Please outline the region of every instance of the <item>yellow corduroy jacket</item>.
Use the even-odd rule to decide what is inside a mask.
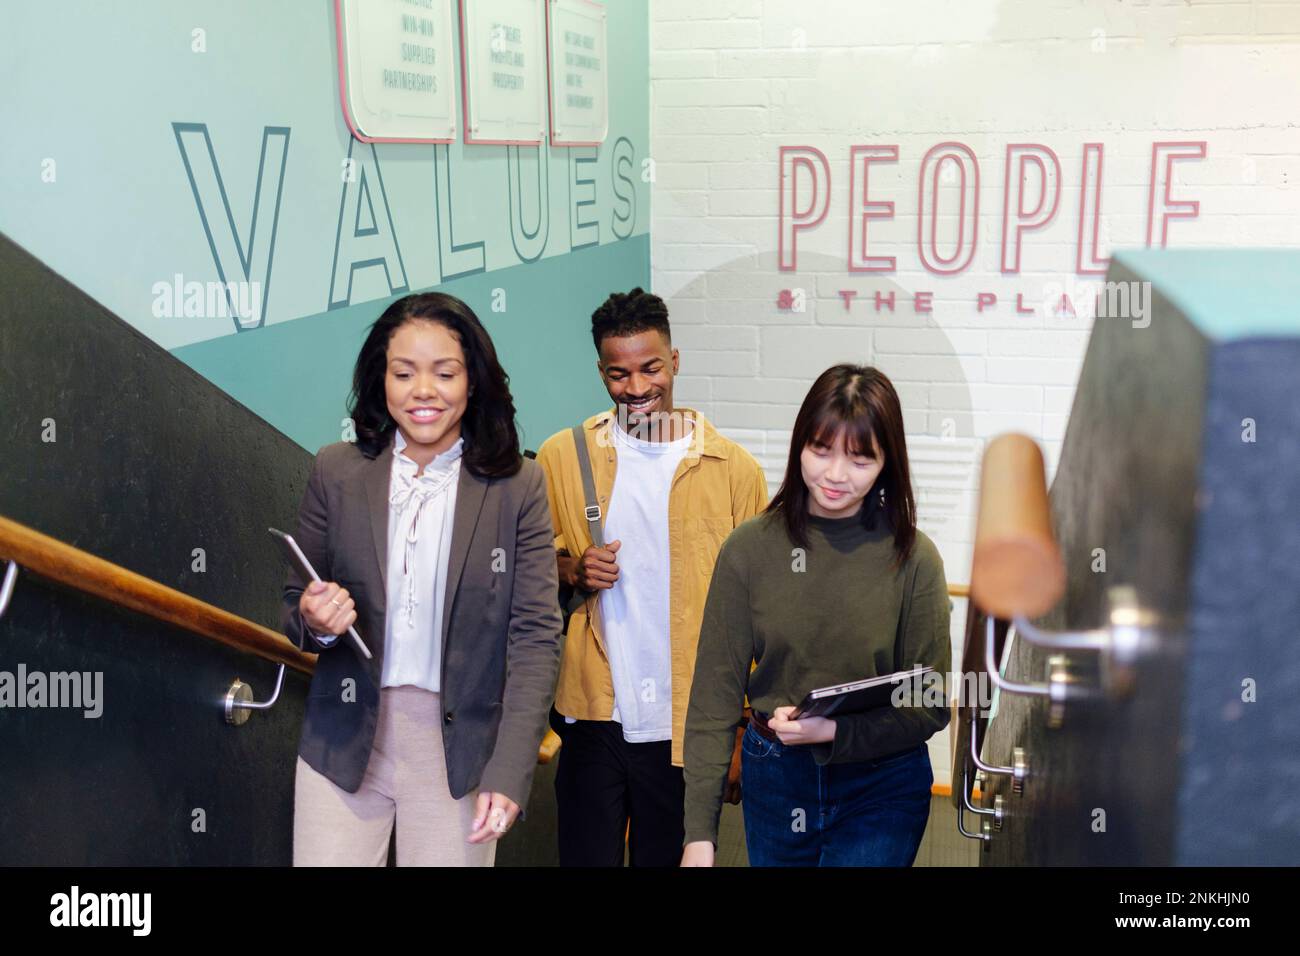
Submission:
[[[673,477],[668,509],[672,707],[672,764],[683,765],[684,729],[704,605],[718,552],[733,528],[761,511],[768,504],[767,481],[757,461],[744,447],[720,434],[698,411],[678,406],[675,411],[695,419],[694,439]],[[598,591],[573,612],[568,626],[555,699],[557,711],[578,720],[611,720],[615,701],[607,651],[600,631]],[[584,492],[572,430],[564,430],[545,440],[536,456],[544,472],[557,549],[579,557],[592,543],[584,511]],[[616,475],[616,452],[609,429],[617,426],[613,408],[583,422],[598,502],[603,515],[607,510]]]

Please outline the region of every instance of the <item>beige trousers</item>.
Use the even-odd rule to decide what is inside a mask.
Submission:
[[[497,843],[467,844],[475,812],[477,790],[455,801],[449,793],[438,695],[416,686],[382,687],[377,726],[371,754],[361,786],[356,793],[346,792],[298,757],[296,769],[293,861],[295,866],[383,866],[387,864],[390,836],[396,823],[396,861],[399,866],[492,866]]]

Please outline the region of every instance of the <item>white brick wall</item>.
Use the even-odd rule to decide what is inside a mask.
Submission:
[[[877,364],[897,383],[903,402],[923,527],[941,546],[950,582],[968,581],[977,463],[986,438],[1015,429],[1038,437],[1054,470],[1092,319],[1049,315],[1042,304],[1096,279],[1074,275],[1083,143],[1103,142],[1101,251],[1145,245],[1152,144],[1157,141],[1205,141],[1206,159],[1174,164],[1173,196],[1200,201],[1200,218],[1171,222],[1169,246],[1300,245],[1300,131],[1294,91],[1300,90],[1300,2],[1161,0],[651,0],[651,153],[657,164],[651,231],[654,288],[667,298],[683,358],[678,393],[760,457],[774,489],[784,467],[790,423],[814,375],[840,361]],[[927,149],[948,139],[969,145],[980,165],[978,242],[972,267],[956,276],[930,275],[917,252],[919,166]],[[1060,205],[1049,227],[1026,235],[1019,275],[1000,274],[1005,149],[1011,143],[1043,143],[1061,160]],[[830,203],[823,223],[798,235],[798,272],[777,270],[779,147],[818,147],[831,165]],[[895,202],[895,218],[870,224],[870,254],[897,256],[897,273],[873,276],[848,272],[849,148],[859,144],[897,144],[899,162],[871,166],[870,199]],[[777,292],[803,288],[807,309],[797,313],[776,308]],[[896,292],[896,312],[875,312],[870,306],[872,291]],[[939,736],[932,743],[937,775],[946,780],[947,741]],[[911,296],[933,291],[933,313],[915,313]],[[979,314],[974,300],[979,291],[997,294],[998,306]],[[955,648],[966,609],[959,601],[954,616]],[[848,312],[837,292],[843,288],[859,292]],[[951,235],[955,216],[939,216],[940,236]],[[1036,314],[1016,315],[1017,293]],[[943,185],[942,210],[956,187]]]
[[[831,364],[849,359],[879,365],[899,385],[911,434],[939,438],[947,421],[959,437],[980,441],[1011,427],[1039,437],[1053,469],[1091,324],[1090,318],[1047,315],[1043,304],[1094,279],[1074,274],[1083,143],[1103,142],[1102,250],[1145,245],[1153,141],[1206,141],[1206,159],[1175,164],[1173,195],[1201,202],[1200,218],[1170,223],[1170,245],[1300,245],[1300,134],[1293,94],[1300,86],[1300,2],[1057,0],[824,0],[651,0],[652,153],[657,165],[652,224],[653,286],[668,298],[684,361],[679,393],[775,464],[771,477],[778,480],[785,432],[812,377]],[[925,272],[916,247],[919,166],[926,150],[945,139],[967,143],[980,163],[979,237],[973,267],[954,277]],[[1005,148],[1019,142],[1047,144],[1061,159],[1061,203],[1049,227],[1026,235],[1019,275],[1000,275]],[[812,145],[825,153],[831,168],[830,204],[823,224],[798,234],[798,272],[777,270],[778,147]],[[870,254],[897,256],[898,272],[876,277],[847,271],[849,147],[856,144],[897,144],[900,162],[871,166],[871,199],[894,201],[896,218],[870,224]],[[923,525],[940,543],[953,581],[969,578],[970,514],[936,525],[923,510]],[[806,290],[805,312],[780,311],[775,298],[782,288]],[[873,311],[872,291],[895,291],[896,311]],[[933,292],[933,313],[914,312],[912,294]],[[999,304],[979,314],[974,296],[996,293]],[[843,288],[859,292],[847,312],[837,292]],[[1015,314],[1016,294],[1037,314]],[[941,236],[954,217],[940,217]]]

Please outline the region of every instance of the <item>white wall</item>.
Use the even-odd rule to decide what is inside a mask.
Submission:
[[[877,364],[895,381],[903,400],[923,528],[941,545],[950,582],[968,581],[975,467],[985,439],[1013,428],[1037,436],[1054,468],[1091,324],[1091,276],[1076,275],[1084,143],[1103,143],[1100,252],[1146,244],[1153,144],[1165,141],[1205,142],[1205,158],[1174,163],[1171,199],[1199,201],[1199,217],[1169,222],[1168,246],[1300,245],[1300,2],[1113,2],[1069,0],[651,0],[652,265],[655,291],[668,298],[675,339],[683,354],[677,399],[697,406],[762,459],[776,489],[796,409],[816,373],[842,360]],[[926,151],[945,140],[965,143],[980,164],[978,240],[970,267],[956,275],[935,275],[923,268],[918,247],[919,168]],[[1059,208],[1047,227],[1025,235],[1019,274],[1001,273],[1006,146],[1043,143],[1060,158]],[[784,146],[812,146],[824,153],[831,173],[827,217],[797,236],[797,270],[778,270],[779,149]],[[897,144],[900,161],[871,167],[869,198],[895,202],[894,218],[869,224],[869,254],[897,257],[893,274],[849,272],[850,146]],[[958,181],[940,179],[937,252],[947,257],[955,248]],[[804,312],[777,308],[781,289],[805,290]],[[875,291],[896,292],[896,313],[872,310]],[[933,292],[933,313],[914,312],[912,295]],[[1081,315],[1054,315],[1064,291]],[[996,306],[977,312],[979,292],[997,294]],[[1030,175],[1024,203],[1032,209],[1039,180]],[[847,312],[838,290],[859,292]],[[960,601],[953,619],[956,634],[966,610]],[[1017,315],[1016,294],[1035,315]]]

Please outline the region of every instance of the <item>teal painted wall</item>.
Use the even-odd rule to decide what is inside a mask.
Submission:
[[[551,260],[458,279],[438,287],[465,300],[482,319],[511,378],[524,447],[536,450],[547,436],[611,404],[599,381],[590,333],[590,312],[607,296],[611,281],[648,287],[649,239],[643,233],[623,242],[602,244]],[[311,451],[339,439],[354,361],[368,327],[391,299],[368,302],[248,333],[226,336],[176,350],[176,355]],[[506,288],[508,299],[521,303],[500,314],[490,311],[493,288]]]
[[[603,405],[606,397],[594,371],[588,316],[609,291],[649,284],[649,188],[641,175],[648,139],[648,0],[609,0],[610,133],[600,148],[363,144],[350,137],[339,104],[333,3],[326,0],[200,2],[196,0],[138,0],[127,5],[70,0],[55,4],[23,4],[8,12],[0,43],[0,125],[0,230],[308,449],[340,439],[352,363],[368,325],[401,294],[437,288],[464,298],[486,322],[511,377],[527,448]],[[187,283],[216,283],[225,280],[257,280],[261,296],[246,322],[218,308],[221,299],[187,297]]]

